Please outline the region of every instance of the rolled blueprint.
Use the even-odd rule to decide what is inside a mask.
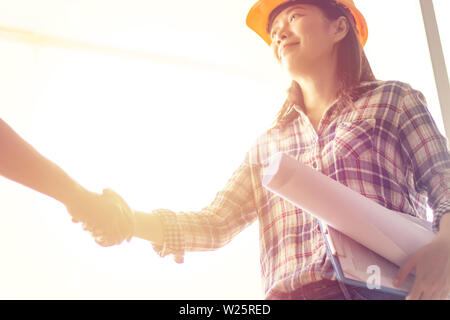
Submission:
[[[431,230],[430,223],[403,213],[390,210],[331,178],[303,164],[291,156],[281,153],[277,153],[264,172],[263,181],[263,186],[287,201],[300,208],[373,251],[399,266],[403,264],[408,257],[427,244],[431,242],[435,235]]]

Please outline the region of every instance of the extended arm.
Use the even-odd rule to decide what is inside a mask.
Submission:
[[[91,232],[96,228],[101,228],[108,239],[109,244],[119,243],[125,238],[130,239],[134,224],[132,212],[112,191],[108,190],[102,195],[88,191],[79,184],[58,166],[40,154],[28,143],[17,134],[7,123],[0,119],[0,175],[42,193],[59,201],[65,205],[76,223],[80,221],[86,224],[86,228]]]
[[[135,212],[135,219],[136,223],[135,232],[135,236],[149,241],[156,244],[163,244],[163,225],[158,217],[153,214],[149,214],[141,212]]]
[[[7,123],[0,119],[0,174],[5,177],[35,190],[53,198],[61,202],[66,205],[69,205],[78,199],[83,198],[87,191],[58,166],[40,154],[29,144],[16,133]]]
[[[159,255],[163,257],[170,254],[174,255],[175,261],[181,263],[185,251],[193,251],[214,250],[226,244],[240,231],[256,219],[256,214],[253,195],[253,187],[251,179],[250,166],[245,160],[227,182],[224,189],[220,191],[210,205],[197,212],[174,212],[164,209],[155,210],[150,213],[135,212],[135,236],[150,241]]]

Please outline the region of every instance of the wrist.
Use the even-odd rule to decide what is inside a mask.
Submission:
[[[153,243],[162,244],[164,239],[163,236],[163,227],[161,222],[159,218],[155,215],[151,213],[146,213],[134,211],[134,215],[135,221],[135,225],[134,236],[139,237],[137,238],[145,239]]]
[[[87,199],[92,197],[92,192],[89,191],[80,185],[75,183],[70,189],[61,196],[60,202],[64,204],[67,208],[73,208],[77,207]]]

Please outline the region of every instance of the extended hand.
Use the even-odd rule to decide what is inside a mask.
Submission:
[[[450,293],[450,242],[448,238],[437,235],[432,242],[421,249],[411,256],[403,265],[397,273],[397,281],[393,284],[399,286],[413,269],[415,269],[415,279],[412,287],[406,299],[409,300],[423,299],[421,300],[442,299],[446,299]]]
[[[73,222],[82,222],[85,230],[90,231],[97,243],[103,246],[109,246],[119,244],[125,239],[130,241],[134,232],[134,213],[120,196],[111,189],[105,189],[101,195],[95,193],[87,192],[75,203],[67,207],[73,218]]]
[[[134,213],[125,201],[115,192],[111,189],[103,189],[102,200],[112,203],[120,210],[115,212],[116,213],[110,217],[114,220],[112,223],[105,227],[96,228],[92,233],[97,243],[102,246],[110,246],[115,244],[119,244],[124,240],[130,241],[133,236],[135,228],[135,220]]]

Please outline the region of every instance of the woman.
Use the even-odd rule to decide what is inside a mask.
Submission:
[[[289,95],[277,117],[275,125],[260,136],[239,167],[211,204],[198,212],[174,212],[164,209],[156,210],[149,214],[136,212],[136,236],[150,240],[161,257],[173,253],[177,262],[182,262],[183,252],[216,249],[226,244],[240,231],[258,218],[260,231],[261,269],[264,280],[266,299],[389,299],[399,297],[380,293],[376,290],[360,289],[338,283],[324,244],[317,220],[307,213],[291,205],[262,187],[262,174],[275,153],[284,152],[388,208],[425,219],[427,200],[434,213],[433,226],[436,236],[433,242],[412,256],[398,274],[400,284],[413,268],[416,272],[416,280],[407,298],[414,299],[443,299],[450,291],[450,215],[445,215],[450,209],[450,159],[445,138],[441,135],[427,110],[423,96],[406,84],[394,81],[384,82],[375,80],[362,48],[367,40],[367,27],[363,16],[356,8],[352,0],[306,0],[302,1],[260,0],[251,9],[247,17],[247,24],[270,45],[281,66],[287,70],[293,80]]]

